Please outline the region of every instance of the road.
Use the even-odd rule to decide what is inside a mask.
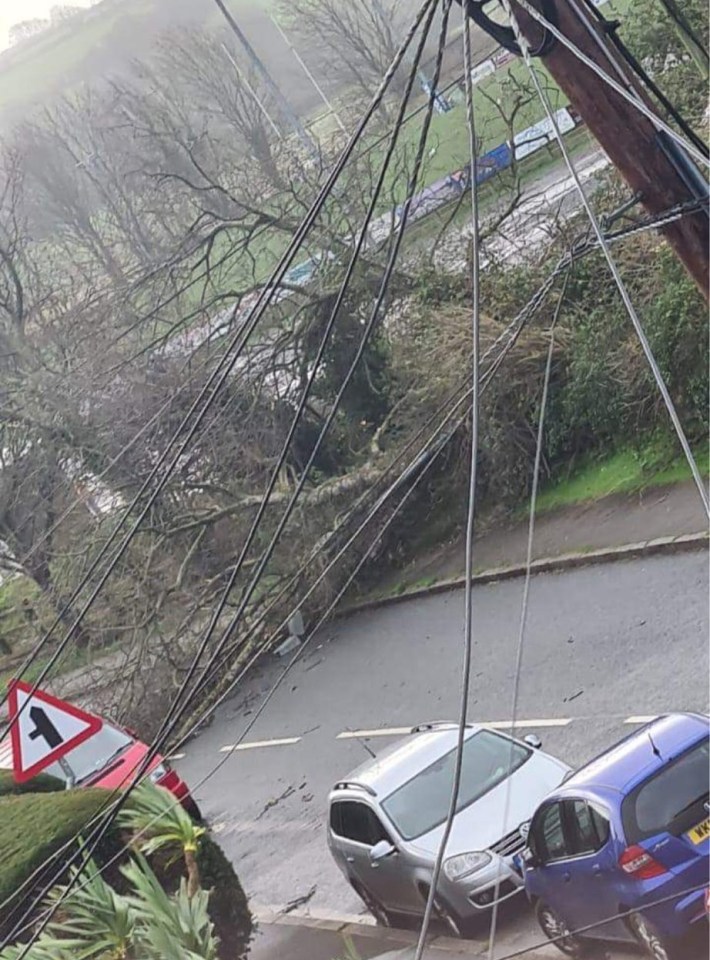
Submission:
[[[483,267],[493,260],[499,263],[517,264],[527,261],[539,261],[555,237],[559,235],[559,224],[582,210],[582,202],[574,180],[571,176],[564,161],[559,161],[548,168],[524,187],[519,204],[516,209],[483,244],[482,253]],[[436,248],[435,263],[438,268],[449,272],[458,273],[466,269],[466,241],[471,235],[471,226],[468,224],[457,230],[451,229]],[[600,186],[602,175],[610,163],[602,150],[595,147],[588,152],[574,158],[574,166],[588,195],[592,195]],[[489,211],[486,219],[491,219],[494,215]]]
[[[302,897],[311,913],[357,914],[363,908],[331,862],[325,844],[325,799],[331,784],[367,757],[362,740],[348,736],[349,731],[405,727],[421,720],[456,717],[460,686],[463,594],[458,591],[401,603],[336,621],[310,644],[246,739],[249,748],[234,753],[196,793],[256,906],[281,907]],[[638,718],[676,709],[707,710],[707,559],[703,552],[596,566],[533,578],[518,714],[543,739],[544,747],[573,765],[581,764],[631,729]],[[473,720],[507,721],[512,713],[511,694],[523,581],[511,581],[475,588],[473,598],[474,644],[470,713]],[[211,726],[188,745],[177,766],[189,782],[197,783],[226,755],[221,749],[234,743],[284,665],[273,660],[246,681],[238,695],[224,705]],[[522,946],[540,938],[522,902],[503,917],[501,944]],[[391,738],[372,735],[366,742],[375,752]]]

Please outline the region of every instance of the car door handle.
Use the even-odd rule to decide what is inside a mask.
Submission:
[[[601,878],[602,876],[602,870],[600,866],[599,865],[595,865],[592,867],[592,871],[593,875],[597,878]]]
[[[346,858],[345,858],[347,863],[353,863],[355,862],[355,858],[352,856],[346,856]]]
[[[566,872],[562,874],[562,878],[565,883],[570,882],[571,878],[571,873],[567,872]]]

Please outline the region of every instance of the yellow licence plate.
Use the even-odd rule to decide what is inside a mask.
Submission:
[[[710,818],[707,819],[689,830],[687,834],[692,843],[697,844],[701,843],[710,837]]]

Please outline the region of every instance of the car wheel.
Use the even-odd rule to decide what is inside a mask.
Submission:
[[[373,895],[363,886],[357,882],[351,881],[353,888],[365,905],[368,910],[375,919],[377,924],[384,927],[389,927],[393,926],[393,920],[392,916],[374,895]]]
[[[640,913],[632,913],[628,919],[628,924],[635,938],[647,955],[655,960],[673,960],[670,948],[653,929]]]
[[[183,807],[193,820],[193,821],[199,825],[204,823],[204,818],[198,805],[192,796],[188,794],[181,802]]]
[[[535,910],[536,918],[543,932],[549,940],[554,941],[554,945],[563,953],[574,958],[581,958],[587,956],[589,952],[589,946],[582,937],[577,936],[570,931],[567,925],[554,910],[542,901],[538,901]]]

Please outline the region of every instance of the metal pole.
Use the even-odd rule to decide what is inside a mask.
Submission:
[[[293,44],[292,43],[273,14],[269,14],[271,20],[277,30],[282,38],[291,51],[328,110],[333,115],[342,131],[347,134],[347,130],[339,115],[321,87]]]
[[[432,85],[425,73],[421,68],[417,68],[417,75],[422,89],[428,96],[434,99],[434,107],[438,114],[446,112],[450,109],[451,105],[443,96],[433,89]],[[375,12],[386,28],[388,24],[387,14],[382,6],[381,0],[371,0]],[[411,62],[413,62],[411,55],[407,58]]]
[[[223,42],[222,46],[226,55],[232,64],[237,75],[259,107],[262,113],[279,139],[283,140],[283,136],[277,125],[268,112],[265,106],[258,96],[246,77],[240,69],[238,64],[226,45]]]
[[[281,91],[271,76],[265,65],[256,52],[231,13],[227,8],[223,0],[214,0],[260,76],[279,106],[281,111],[305,148],[314,159],[318,159],[318,152],[311,138],[301,123],[298,117]]]

